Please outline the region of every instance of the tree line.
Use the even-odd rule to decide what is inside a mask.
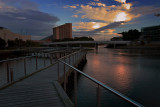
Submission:
[[[0,49],[7,49],[5,48],[9,49],[20,48],[24,47],[28,47],[39,46],[39,44],[34,42],[30,40],[24,41],[21,39],[16,38],[15,40],[7,40],[7,43],[4,39],[0,38]]]
[[[130,41],[139,40],[140,36],[141,36],[141,32],[140,32],[136,29],[131,29],[131,30],[120,33],[118,33],[122,35],[122,40],[126,41]],[[119,37],[114,37],[112,38],[110,39],[112,40],[119,40]]]
[[[53,42],[57,42],[66,41],[93,41],[95,40],[91,37],[77,37],[73,38],[65,38],[61,40],[53,40]]]

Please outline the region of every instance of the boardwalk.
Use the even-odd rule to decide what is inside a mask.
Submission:
[[[57,70],[58,68],[57,63],[56,63],[51,66],[23,80],[12,85],[5,89],[1,90],[0,91],[0,107],[63,107],[65,106],[57,92],[57,91],[54,85],[53,86],[53,81],[57,81],[58,80],[58,76]],[[64,76],[63,75],[64,64],[60,63],[60,77]],[[73,65],[73,57],[70,58],[71,65]],[[69,62],[69,59],[66,59],[66,62]],[[66,71],[68,71],[68,68],[66,68]]]

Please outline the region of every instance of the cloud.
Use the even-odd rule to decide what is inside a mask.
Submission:
[[[77,5],[67,5],[63,7],[66,8],[75,8],[73,9],[78,8],[76,7],[80,5],[79,4],[75,4]]]
[[[157,7],[152,5],[150,6],[146,6],[134,7],[134,9],[132,9],[131,8],[130,13],[135,14],[141,16],[147,15],[150,14],[154,14],[160,11],[160,7]]]
[[[109,33],[109,30],[107,33],[105,29],[113,29],[115,28],[115,26],[121,26],[122,24],[123,23],[119,24],[119,22],[127,22],[123,24],[129,24],[128,22],[129,22],[136,18],[151,14],[154,14],[160,11],[160,7],[152,6],[137,6],[139,7],[133,6],[133,3],[126,3],[126,0],[113,0],[118,2],[121,4],[115,5],[108,5],[103,3],[98,0],[93,0],[95,1],[89,2],[89,3],[85,5],[86,4],[79,5],[79,8],[75,9],[74,16],[78,15],[79,18],[82,18],[82,20],[86,19],[93,22],[81,22],[75,23],[74,27],[73,25],[75,31],[77,31],[76,34],[79,35],[83,35],[83,34],[87,36],[89,34],[95,35],[102,34],[102,33],[106,35],[115,34],[112,32]],[[102,25],[97,22],[101,22],[104,24]],[[112,25],[116,25],[114,26]],[[94,22],[96,23],[93,23]],[[100,29],[97,29],[98,28]],[[80,33],[81,32],[83,33]]]
[[[116,28],[120,26],[125,23],[127,22],[122,21],[120,22],[114,22],[102,27],[100,27],[100,28],[88,31],[75,31],[73,32],[73,36],[89,36],[102,35],[106,34],[111,35],[116,34],[112,32],[116,31],[113,29]]]
[[[72,17],[78,18],[78,15],[72,15]]]
[[[27,9],[38,10],[38,5],[30,0],[0,0],[0,4],[5,4],[7,6],[11,6],[20,8]]]
[[[137,17],[140,15],[137,15],[130,13],[131,8],[132,4],[130,3],[123,4],[116,6],[115,5],[107,6],[106,5],[102,7],[102,6],[95,7],[91,5],[95,5],[97,4],[93,4],[96,2],[91,2],[90,6],[89,4],[87,5],[83,5],[79,6],[82,7],[76,12],[78,16],[79,15],[82,19],[86,19],[97,20],[103,21],[109,24],[110,23],[117,21],[128,21],[132,20],[132,19]],[[102,2],[101,4],[103,4]],[[123,20],[122,19],[123,17]]]
[[[58,20],[59,22],[59,18],[55,16],[50,15],[50,14],[39,11],[37,4],[29,0],[0,0],[0,16],[1,20],[0,21],[0,25],[18,33],[24,33],[24,32],[31,35],[50,35],[52,32],[52,26],[53,28]]]
[[[76,30],[83,31],[87,31],[94,30],[96,27],[96,29],[102,27],[102,26],[106,26],[107,24],[106,23],[98,22],[77,22],[76,24],[75,22],[73,28]]]
[[[121,3],[126,3],[126,0],[114,0]]]
[[[99,6],[102,7],[100,6],[105,7],[106,5],[106,4],[98,2],[99,3],[94,2],[90,2],[90,3],[87,4],[90,5],[95,6]]]

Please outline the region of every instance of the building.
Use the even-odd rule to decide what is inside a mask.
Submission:
[[[31,40],[31,36],[29,35],[23,35],[11,32],[11,31],[5,28],[1,27],[0,28],[0,38],[4,39],[7,43],[8,40],[15,40],[17,38],[18,39],[22,39],[23,41],[30,40]]]
[[[160,25],[156,25],[158,26],[143,27],[141,30],[142,34],[142,38],[145,40],[150,39],[148,40],[155,41],[160,41]]]
[[[66,24],[53,28],[53,40],[61,40],[67,38],[72,38],[72,23],[66,23]]]

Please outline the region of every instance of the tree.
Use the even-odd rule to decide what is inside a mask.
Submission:
[[[8,40],[7,43],[8,43],[8,47],[11,48],[15,47],[15,41],[13,40]]]
[[[76,37],[75,36],[74,41],[94,41],[94,39],[90,37]]]
[[[0,38],[0,49],[4,49],[6,46],[6,41],[4,39]]]
[[[123,40],[127,41],[131,41],[138,40],[141,35],[141,31],[140,33],[139,31],[135,29],[133,31],[132,29],[127,32],[123,32],[121,33],[123,37]]]

